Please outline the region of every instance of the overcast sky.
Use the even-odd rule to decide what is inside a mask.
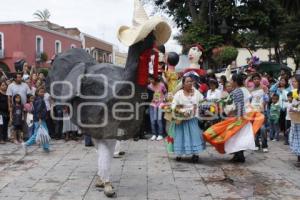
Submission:
[[[128,49],[118,41],[116,35],[118,28],[122,25],[127,25],[131,26],[131,22],[133,14],[133,4],[134,0],[0,0],[0,21],[31,21],[36,20],[32,14],[37,10],[44,10],[46,7],[51,13],[50,21],[57,24],[67,27],[78,27],[81,31],[102,39],[114,44],[119,47],[122,51],[126,51]],[[168,51],[175,51],[179,53],[181,49],[177,42],[171,39],[166,45]],[[150,6],[146,6],[146,12],[149,14],[153,12],[153,8]],[[174,29],[173,34],[177,33],[177,29]]]

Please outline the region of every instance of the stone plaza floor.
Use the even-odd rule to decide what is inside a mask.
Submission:
[[[297,157],[290,153],[288,146],[284,146],[282,142],[270,142],[269,153],[246,151],[246,164],[232,164],[228,162],[231,156],[218,154],[210,145],[206,151],[200,154],[200,161],[196,164],[191,163],[187,157],[180,162],[175,161],[175,155],[168,155],[163,142],[141,140],[137,142],[131,141],[122,142],[122,148],[126,153],[123,157],[113,160],[112,179],[117,195],[114,199],[127,200],[184,200],[229,199],[300,199],[300,170],[293,166]],[[52,140],[51,145],[52,151],[48,154],[37,146],[30,147],[28,154],[24,157],[21,147],[10,143],[0,146],[0,200],[82,200],[94,200],[107,199],[101,190],[94,186],[97,169],[97,157],[95,148],[84,146],[82,141],[78,142],[74,141],[67,142]]]

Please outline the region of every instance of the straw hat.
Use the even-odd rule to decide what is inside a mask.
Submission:
[[[157,45],[161,45],[167,42],[171,35],[171,28],[168,24],[163,18],[156,16],[149,19],[149,18],[146,13],[139,0],[134,0],[134,7],[133,26],[131,27],[125,26],[121,26],[118,31],[117,36],[120,42],[127,46],[130,46],[141,41],[147,37],[149,33],[154,32],[154,35],[156,39]]]

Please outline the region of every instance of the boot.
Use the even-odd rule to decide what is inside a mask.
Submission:
[[[65,135],[65,140],[66,142],[69,141],[70,137],[70,133],[68,132],[66,132]]]
[[[105,183],[104,184],[104,193],[106,196],[110,198],[114,196],[115,195],[115,191],[114,193],[113,188],[111,182],[107,182]]]
[[[244,151],[241,151],[234,153],[234,156],[230,161],[234,163],[244,163],[245,162],[245,158],[243,152]]]
[[[199,156],[197,155],[193,155],[191,160],[192,160],[193,163],[198,163],[199,161]]]
[[[234,163],[235,162],[237,162],[238,158],[238,154],[236,153],[234,153],[234,155],[232,159],[229,161]]]
[[[104,183],[100,177],[98,175],[96,181],[95,186],[97,187],[104,188]]]
[[[245,161],[245,159],[243,151],[239,151],[241,152],[238,152],[238,157],[237,162],[240,163],[244,163]]]
[[[176,161],[181,161],[183,159],[179,156],[177,156],[176,159]]]

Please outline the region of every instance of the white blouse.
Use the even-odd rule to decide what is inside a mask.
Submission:
[[[213,92],[210,88],[210,90],[208,90],[206,99],[208,100],[212,100],[217,99],[217,100],[221,99],[222,95],[222,93],[219,89],[215,89]]]
[[[194,88],[194,92],[193,96],[185,96],[183,91],[182,89],[178,91],[175,95],[173,99],[172,105],[172,109],[173,109],[178,105],[184,105],[186,107],[194,107],[192,106],[196,105],[196,114],[198,117],[198,109],[199,103],[203,100],[203,96],[199,91]]]

